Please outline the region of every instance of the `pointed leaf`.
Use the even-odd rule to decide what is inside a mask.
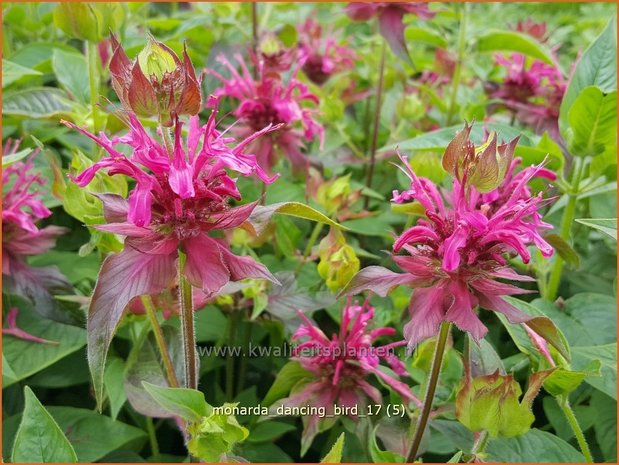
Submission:
[[[327,224],[334,227],[345,228],[318,211],[307,205],[297,202],[283,202],[265,206],[257,206],[249,217],[247,224],[252,229],[255,234],[260,235],[264,230],[275,213],[306,219]]]
[[[498,52],[505,51],[521,53],[530,57],[538,59],[548,64],[553,64],[551,52],[543,45],[527,34],[513,31],[502,31],[496,30],[487,32],[477,38],[477,50],[480,52]]]
[[[616,240],[617,238],[617,218],[583,218],[581,219],[576,219],[576,221],[587,226],[602,232],[606,234]]]
[[[345,433],[341,433],[337,440],[329,452],[321,461],[321,463],[341,463],[344,443],[344,439]]]
[[[411,276],[407,274],[396,273],[384,267],[376,266],[370,266],[363,269],[355,275],[340,293],[339,296],[346,295],[353,295],[365,290],[370,290],[384,297],[388,294],[390,290],[399,285],[405,284],[411,281]]]
[[[37,398],[31,389],[27,385],[24,389],[25,405],[20,426],[16,434],[11,458],[12,462],[21,463],[58,463],[67,462],[74,463],[78,460],[75,451],[58,425]]]
[[[71,107],[67,100],[65,92],[60,89],[48,87],[30,88],[18,91],[7,93],[3,96],[2,109],[3,114],[8,115],[15,115],[33,118],[48,118],[71,112]]]
[[[160,406],[172,414],[180,417],[188,421],[197,422],[207,415],[207,405],[203,393],[197,390],[184,388],[174,388],[158,386],[144,381],[142,384],[146,390]]]

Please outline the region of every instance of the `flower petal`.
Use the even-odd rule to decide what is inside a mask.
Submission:
[[[364,290],[370,290],[383,297],[387,295],[391,289],[396,286],[409,284],[412,280],[411,274],[401,274],[393,272],[386,268],[378,266],[371,266],[363,269],[357,273],[340,293],[339,295],[351,295],[356,294]]]
[[[215,240],[203,234],[185,240],[183,243],[187,259],[185,264],[184,273],[187,278],[192,285],[203,290],[209,296],[214,294],[230,281],[230,271],[226,265],[222,256],[221,248]]]

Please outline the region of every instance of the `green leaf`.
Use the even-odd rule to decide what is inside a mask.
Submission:
[[[611,19],[604,30],[585,51],[576,65],[562,101],[560,109],[559,124],[562,134],[566,134],[568,126],[568,116],[571,108],[577,98],[586,87],[597,86],[603,93],[608,93],[617,89],[617,79],[616,75],[617,63],[616,20]]]
[[[580,463],[584,462],[584,456],[568,443],[556,436],[550,433],[536,429],[531,429],[529,432],[522,436],[511,438],[498,438],[489,440],[486,450],[488,461],[514,463],[540,463],[545,462],[568,463]]]
[[[275,380],[263,400],[262,405],[269,407],[274,402],[288,395],[293,386],[302,379],[309,376],[309,373],[297,362],[292,361],[284,365],[277,375]]]
[[[275,213],[281,214],[314,221],[321,223],[327,224],[334,227],[343,228],[343,227],[320,212],[307,205],[297,202],[282,202],[264,206],[257,206],[249,217],[248,222],[254,233],[260,235],[266,227]]]
[[[138,447],[145,441],[146,435],[143,430],[112,419],[104,415],[99,414],[92,410],[70,407],[56,407],[52,406],[47,409],[64,432],[76,451],[79,462],[90,463],[97,461],[109,453],[128,444],[136,443]]]
[[[448,45],[448,43],[444,36],[434,30],[426,28],[410,26],[406,28],[405,33],[406,42],[410,43],[413,42],[421,42],[429,44],[438,47],[446,48]]]
[[[23,77],[30,76],[36,76],[43,74],[39,71],[25,67],[11,61],[2,58],[2,89],[9,86],[9,85]]]
[[[58,425],[27,385],[24,389],[25,405],[20,426],[16,434],[11,458],[11,462],[24,463],[58,463],[67,462],[74,463],[78,461],[76,453]]]
[[[462,125],[456,125],[424,133],[411,139],[405,140],[396,144],[390,144],[380,149],[382,151],[398,148],[402,151],[407,150],[438,151],[444,150],[447,146],[454,138],[457,132],[462,131]],[[498,141],[509,141],[520,135],[519,145],[532,146],[531,140],[517,129],[505,124],[489,122],[487,125],[477,124],[471,128],[470,138],[475,145],[481,145],[485,139],[485,127],[490,132],[494,131],[498,133]]]
[[[584,88],[574,102],[568,113],[569,127],[564,135],[568,143],[568,149],[574,156],[595,156],[601,154],[608,148],[616,147],[617,143],[617,91],[603,93],[596,85]]]
[[[29,148],[25,149],[20,151],[13,154],[7,155],[2,155],[2,167],[3,169],[25,158],[34,151]]]
[[[482,52],[490,52],[505,51],[521,53],[530,57],[538,59],[548,64],[553,64],[553,60],[550,51],[543,45],[538,42],[533,38],[526,34],[512,31],[496,30],[485,33],[477,38],[477,51]]]
[[[207,416],[207,405],[203,393],[197,390],[184,388],[174,388],[158,386],[144,381],[142,384],[147,391],[159,405],[169,412],[186,420],[194,422],[200,421],[203,417]]]
[[[65,114],[71,111],[71,107],[66,99],[66,93],[60,89],[48,87],[42,87],[38,88],[30,88],[18,91],[8,93],[4,94],[2,109],[4,115],[12,115],[23,116],[31,118],[49,118]]]
[[[327,455],[325,455],[321,461],[321,463],[341,463],[344,443],[344,439],[345,433],[341,433],[337,440]]]
[[[544,389],[553,396],[565,395],[570,393],[576,389],[588,376],[600,376],[600,372],[601,364],[599,360],[594,360],[580,371],[567,369],[560,367],[554,370],[548,378],[544,382]]]
[[[248,438],[248,442],[257,442],[255,443],[273,441],[288,432],[296,430],[296,426],[288,423],[273,421],[266,421],[258,424],[251,432]]]
[[[3,357],[12,369],[11,378],[7,378],[3,372],[3,389],[14,382],[22,380],[40,371],[79,349],[85,345],[85,331],[81,328],[43,319],[37,314],[29,303],[20,298],[12,297],[20,310],[17,320],[18,326],[26,332],[46,340],[57,342],[57,344],[34,343],[7,335],[3,336]]]
[[[69,52],[59,49],[54,49],[52,57],[52,67],[58,81],[64,89],[74,96],[76,100],[82,103],[88,103],[90,100],[90,92],[88,78],[88,69],[86,59],[82,54]]]
[[[569,266],[574,269],[578,269],[580,266],[580,258],[578,254],[570,244],[557,234],[549,234],[544,236],[544,238],[555,250],[559,255],[565,262]]]
[[[581,219],[576,219],[576,221],[587,226],[602,232],[606,234],[612,238],[616,240],[617,238],[617,218],[583,218]]]
[[[595,436],[606,461],[611,463],[615,463],[617,458],[617,405],[616,401],[597,390],[591,397],[590,406],[596,413],[594,425]]]
[[[116,419],[120,410],[123,406],[127,399],[123,383],[123,377],[125,365],[124,361],[118,357],[113,357],[108,362],[105,372],[104,379],[104,383],[110,404],[110,411],[112,419]]]
[[[581,347],[583,346],[573,348],[574,359],[573,364],[574,368],[579,369],[584,369],[597,361],[601,362],[601,377],[587,377],[584,381],[616,400],[617,392],[617,342],[601,346]]]
[[[18,381],[17,375],[13,370],[9,363],[4,354],[2,354],[2,381],[3,387],[9,386],[9,385],[13,384]]]

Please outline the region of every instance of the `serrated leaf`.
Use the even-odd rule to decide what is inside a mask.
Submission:
[[[188,421],[197,422],[207,415],[207,405],[203,393],[197,390],[184,388],[174,388],[158,386],[144,381],[142,384],[146,390],[160,406],[172,414],[180,417]]]
[[[12,115],[23,116],[33,118],[48,118],[65,114],[71,111],[72,109],[66,98],[66,93],[60,89],[48,87],[43,87],[39,88],[30,88],[13,92],[7,93],[3,96],[2,111],[4,115]]]
[[[50,414],[40,402],[30,388],[27,385],[24,389],[25,405],[20,426],[16,434],[11,458],[12,462],[21,463],[60,463],[67,462],[74,463],[78,461],[76,453],[68,440]]]
[[[341,463],[344,443],[344,433],[341,433],[337,440],[329,452],[321,461],[321,463]]]
[[[533,38],[526,34],[513,31],[496,30],[485,33],[477,38],[477,51],[482,52],[496,52],[505,51],[521,53],[530,57],[538,59],[548,64],[553,64],[553,60],[550,51],[543,45],[538,42]]]
[[[606,234],[617,241],[617,218],[583,218],[581,219],[576,219],[576,221],[591,228],[595,229]]]

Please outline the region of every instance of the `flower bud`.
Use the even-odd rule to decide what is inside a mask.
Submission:
[[[360,262],[351,246],[347,244],[344,237],[338,228],[332,228],[329,234],[320,242],[319,249],[320,261],[317,268],[319,274],[325,281],[328,288],[333,292],[343,288],[359,270],[360,266]]]
[[[322,183],[318,188],[316,192],[316,200],[326,211],[329,216],[337,212],[346,206],[350,204],[351,189],[350,180],[350,174],[345,176],[333,179]]]
[[[110,30],[118,29],[124,18],[124,10],[122,5],[118,3],[94,3],[72,2],[64,2],[58,4],[53,13],[54,24],[61,29],[65,34],[78,39],[93,42],[99,42],[105,38]]]
[[[503,180],[506,172],[511,163],[516,145],[519,137],[506,144],[497,145],[497,136],[495,132],[491,133],[484,144],[476,148],[469,137],[472,126],[465,123],[464,129],[457,133],[446,149],[443,159],[443,168],[461,183],[465,183],[466,187],[473,186],[478,191],[482,193],[490,192],[499,186]]]
[[[158,116],[159,120],[166,125],[171,125],[174,119],[180,115],[194,115],[198,113],[202,105],[202,99],[200,89],[200,83],[195,74],[194,68],[185,49],[183,53],[183,61],[167,46],[150,37],[146,46],[138,55],[137,59],[131,62],[116,37],[112,35],[111,40],[114,53],[110,63],[110,71],[112,75],[112,84],[119,98],[127,110],[132,111],[142,117]]]

